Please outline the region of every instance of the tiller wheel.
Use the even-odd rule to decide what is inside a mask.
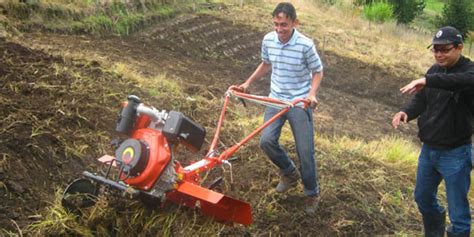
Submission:
[[[75,180],[65,189],[62,200],[62,206],[63,206],[72,212],[78,214],[82,208],[93,206],[96,202],[98,193],[98,186],[89,180],[84,178],[80,178]]]

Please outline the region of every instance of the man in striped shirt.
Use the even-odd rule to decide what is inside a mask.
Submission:
[[[298,24],[295,9],[292,4],[284,2],[279,4],[272,13],[275,31],[268,33],[263,39],[261,51],[262,61],[251,76],[239,87],[245,91],[252,82],[262,77],[271,70],[271,88],[270,97],[285,101],[292,101],[303,97],[310,101],[310,106],[306,109],[296,106],[290,109],[290,111],[264,129],[260,142],[260,146],[271,160],[280,170],[280,180],[275,191],[282,193],[295,186],[298,180],[298,172],[294,163],[288,156],[286,152],[279,144],[279,140],[284,123],[288,120],[292,130],[300,163],[300,170],[305,195],[307,196],[305,210],[309,214],[315,213],[319,200],[319,189],[314,151],[313,125],[312,110],[318,103],[316,96],[323,74],[323,66],[312,40],[303,35],[295,28]],[[267,107],[264,116],[265,122],[280,111],[272,107]]]

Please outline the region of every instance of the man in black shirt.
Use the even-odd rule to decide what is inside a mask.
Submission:
[[[458,30],[453,27],[448,26],[440,29],[434,37],[432,43],[432,51],[436,62],[428,71],[424,77],[413,81],[399,90],[403,93],[417,93],[410,103],[393,117],[392,124],[395,129],[401,122],[405,122],[418,118],[419,137],[423,144],[418,162],[415,199],[423,218],[425,236],[444,236],[445,226],[445,209],[438,204],[437,192],[441,179],[445,181],[448,210],[451,225],[447,230],[448,236],[470,236],[471,219],[468,195],[470,185],[471,159],[471,142],[472,128],[471,123],[474,105],[474,63],[462,55],[463,45],[462,36]]]

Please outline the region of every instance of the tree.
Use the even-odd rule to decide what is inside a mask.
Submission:
[[[389,2],[393,5],[394,15],[395,15],[397,19],[397,23],[402,24],[407,24],[413,21],[415,17],[421,14],[422,13],[425,6],[426,5],[424,0],[389,0]]]
[[[437,25],[438,27],[447,26],[452,26],[458,29],[463,35],[463,37],[466,37],[469,30],[474,30],[474,19],[473,15],[474,13],[472,0],[450,0],[445,5],[443,9],[442,16],[438,18]]]

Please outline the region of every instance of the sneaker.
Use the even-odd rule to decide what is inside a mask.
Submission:
[[[276,191],[279,193],[283,193],[287,191],[292,187],[296,185],[299,177],[298,178],[298,173],[295,169],[295,171],[288,175],[282,175],[280,176],[280,180],[276,188]]]
[[[305,211],[306,213],[311,215],[316,213],[316,211],[319,205],[320,200],[320,196],[307,196],[305,202]]]

